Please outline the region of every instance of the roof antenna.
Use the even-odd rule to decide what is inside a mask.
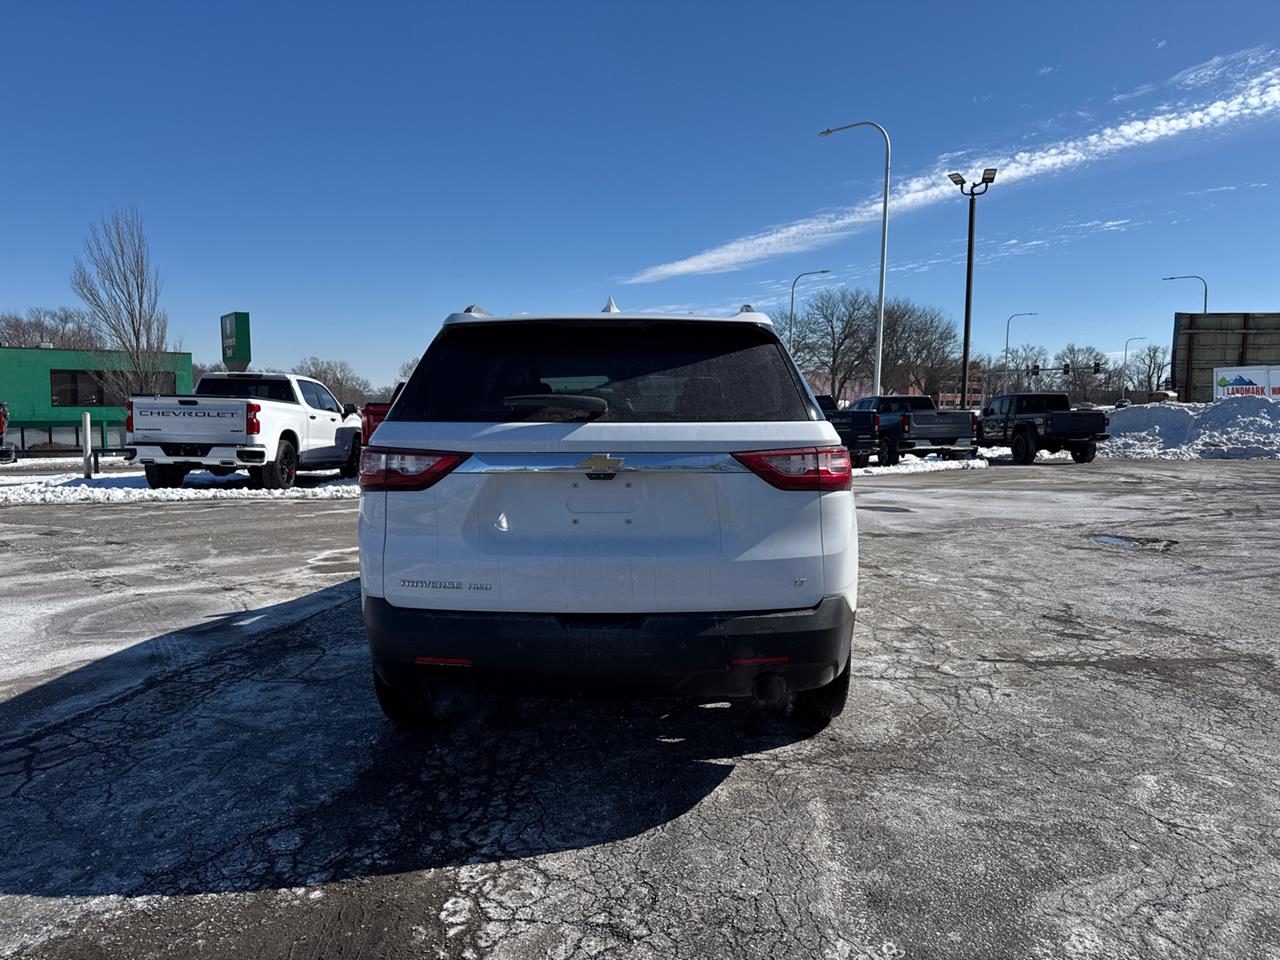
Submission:
[[[740,309],[740,313],[752,313],[756,312],[751,304],[743,304]]]
[[[609,296],[606,304],[601,312],[606,313],[622,313],[611,296]]]
[[[489,312],[477,304],[473,304],[467,306],[463,312],[467,314],[482,316],[492,316]]]

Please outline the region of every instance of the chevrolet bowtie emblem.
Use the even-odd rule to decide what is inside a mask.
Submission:
[[[624,462],[624,458],[615,458],[607,454],[595,454],[580,461],[579,468],[594,473],[612,473],[621,467]]]

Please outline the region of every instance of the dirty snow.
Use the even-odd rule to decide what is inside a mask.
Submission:
[[[247,478],[241,475],[218,478],[203,472],[190,475],[180,488],[150,490],[142,471],[134,472],[116,472],[86,480],[77,474],[55,474],[0,477],[0,505],[17,505],[90,502],[118,503],[195,501],[238,499],[312,499],[331,500],[359,498],[359,490],[356,480],[321,477],[299,477],[299,485],[287,491],[273,491],[249,488]]]
[[[1109,413],[1111,439],[1098,445],[1100,456],[1134,459],[1280,459],[1280,403],[1266,397],[1235,396],[1212,403],[1165,403],[1136,405]]]
[[[988,466],[984,459],[972,459],[945,461],[934,454],[924,458],[906,457],[893,467],[872,466],[853,469],[853,475],[860,476],[893,475],[925,473],[960,470],[984,469]]]

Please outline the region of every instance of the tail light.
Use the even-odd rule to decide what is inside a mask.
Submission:
[[[909,432],[911,425],[911,419],[909,414],[903,414],[900,420],[902,432]]]
[[[377,447],[364,447],[361,452],[359,475],[359,488],[368,491],[421,491],[432,486],[466,460],[471,454],[463,453]]]
[[[978,432],[979,424],[979,416],[975,413],[971,413],[971,431],[976,434]]]
[[[126,433],[131,433],[133,430],[133,402],[131,398],[126,401],[126,412],[125,429]]]
[[[873,419],[872,423],[874,431],[878,432],[881,428],[881,424],[880,417],[878,413],[873,415]]]
[[[1109,428],[1110,424],[1110,418],[1104,416],[1104,429]]]
[[[758,476],[774,487],[785,490],[831,491],[851,489],[851,462],[848,450],[842,446],[757,451],[732,454],[736,459]]]
[[[246,435],[259,435],[261,432],[261,424],[258,418],[258,414],[261,409],[260,405],[255,403],[246,403]]]

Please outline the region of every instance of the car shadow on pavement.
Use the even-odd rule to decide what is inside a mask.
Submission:
[[[29,733],[0,743],[0,893],[45,896],[181,894],[285,888],[350,878],[528,857],[608,843],[660,828],[698,804],[727,778],[737,757],[784,747],[806,735],[798,728],[747,709],[650,702],[612,703],[529,701],[498,703],[428,738],[398,732],[381,717],[373,696],[359,607],[348,582],[294,601],[146,641],[20,694],[0,706],[0,731],[28,727]],[[118,657],[144,673],[140,685],[93,706],[83,700],[99,677],[118,681]],[[225,634],[258,615],[283,622],[294,608],[310,617],[242,640]],[[208,654],[176,659],[172,650],[199,642]],[[32,727],[32,715],[54,716],[63,704],[62,719]],[[334,590],[328,610],[311,612]]]

